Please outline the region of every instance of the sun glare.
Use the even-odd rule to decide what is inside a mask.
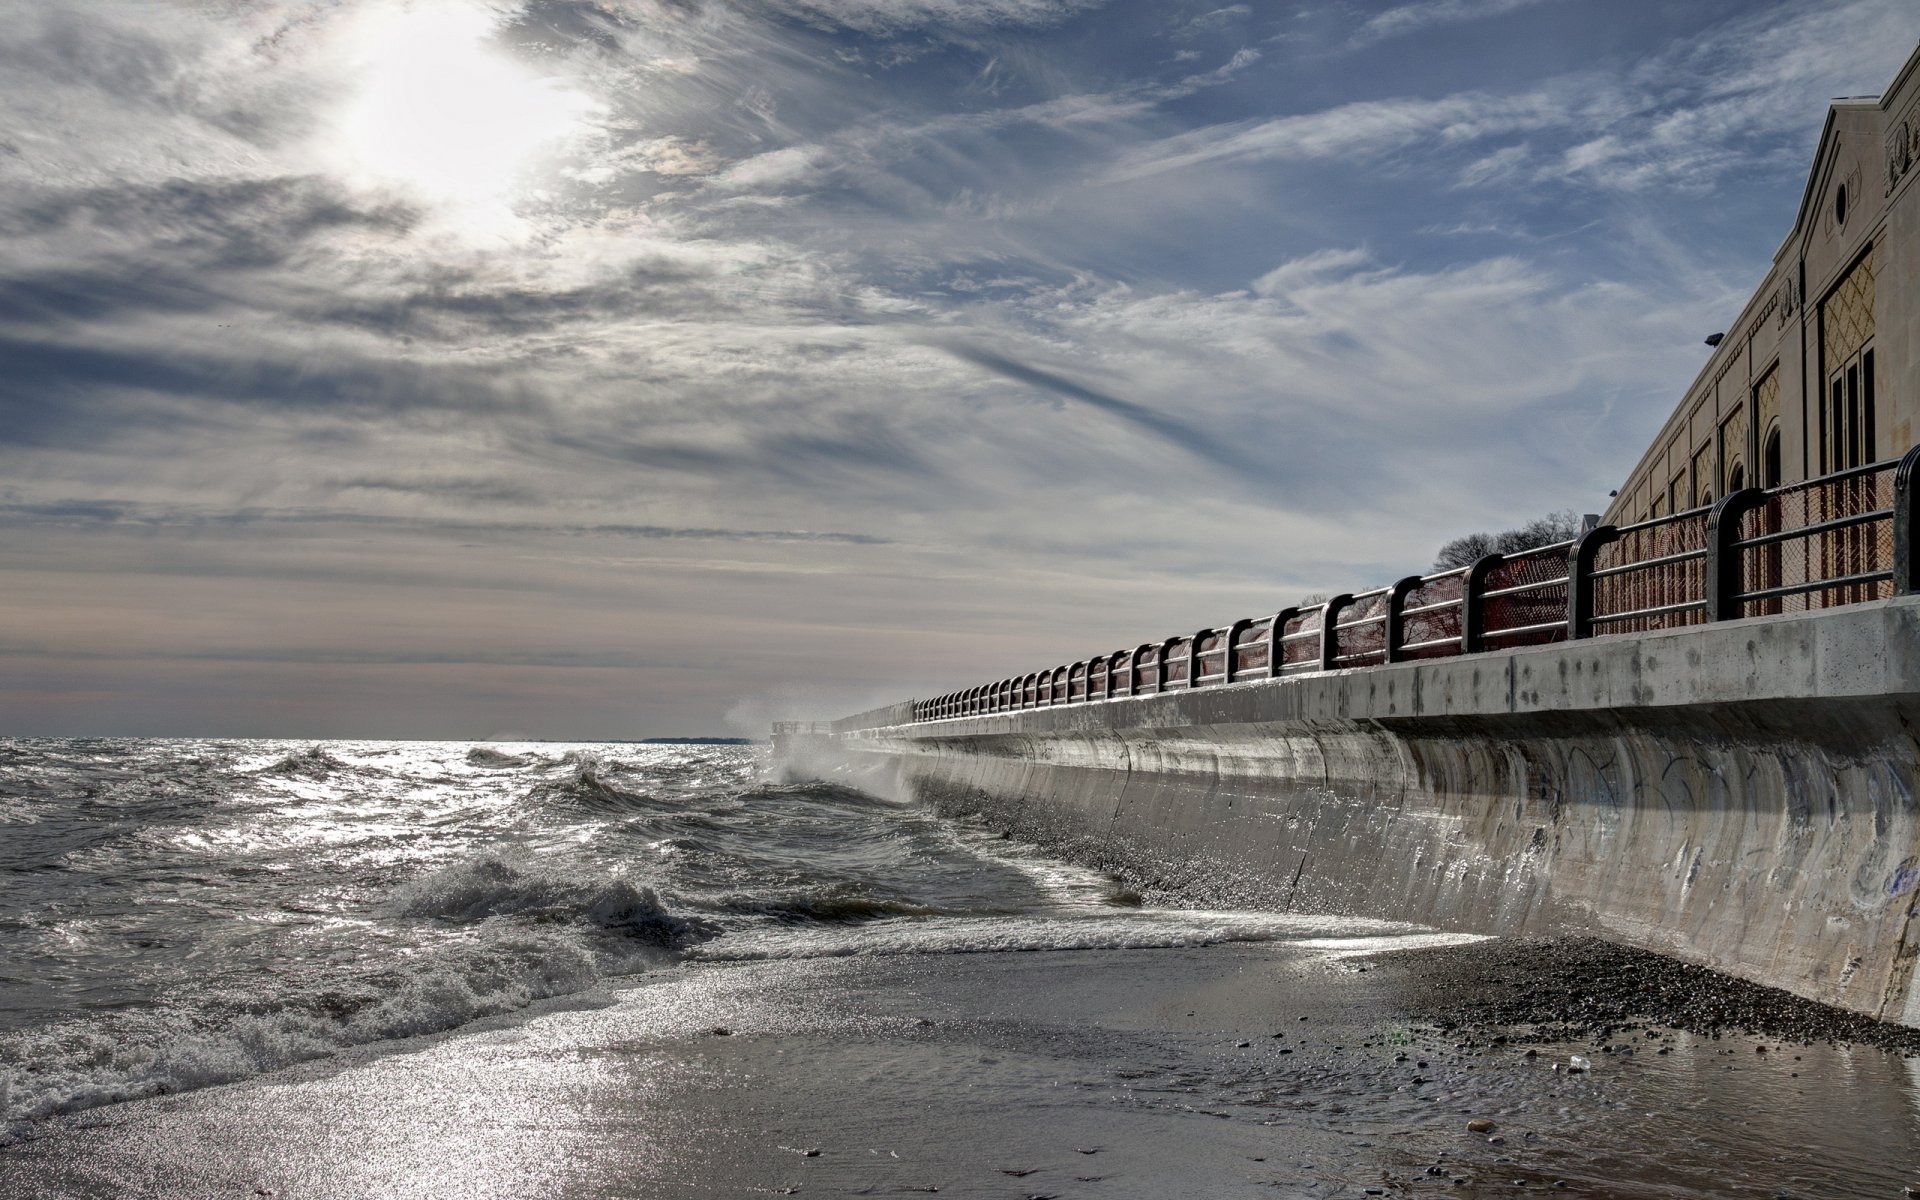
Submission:
[[[434,0],[370,14],[356,30],[352,45],[353,94],[337,127],[335,153],[343,170],[360,182],[402,186],[439,205],[460,210],[470,217],[510,218],[511,200],[531,183],[529,176],[542,157],[584,133],[598,106],[586,96],[514,59],[491,43],[498,16],[485,7],[453,0]]]

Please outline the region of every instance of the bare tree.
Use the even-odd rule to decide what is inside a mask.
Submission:
[[[1544,514],[1517,528],[1498,533],[1473,533],[1454,539],[1441,547],[1434,560],[1433,571],[1445,571],[1467,566],[1489,554],[1510,554],[1573,539],[1581,528],[1581,519],[1572,509]]]

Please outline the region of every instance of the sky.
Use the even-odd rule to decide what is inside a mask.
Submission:
[[[1444,541],[1556,510],[1601,511],[1786,236],[1830,97],[1878,93],[1920,39],[1912,0],[1299,0],[1230,4],[1181,0],[7,0],[0,4],[0,735],[601,738],[762,733],[768,719],[827,717],[1054,665],[1423,570]]]

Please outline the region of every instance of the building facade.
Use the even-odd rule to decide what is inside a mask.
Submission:
[[[1920,407],[1920,148],[1920,49],[1916,49],[1882,97],[1838,99],[1830,106],[1795,224],[1777,253],[1770,272],[1715,348],[1709,360],[1611,503],[1602,521],[1619,526],[1697,508],[1741,487],[1775,487],[1898,456],[1912,446]]]

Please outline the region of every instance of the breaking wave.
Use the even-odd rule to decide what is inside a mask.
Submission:
[[[620,877],[599,878],[539,865],[529,859],[492,853],[444,869],[398,887],[389,905],[399,915],[476,922],[499,917],[516,917],[542,921],[581,921],[596,929],[619,933],[665,948],[676,949],[716,935],[718,930],[708,923],[668,912],[653,890]]]
[[[541,1001],[590,991],[609,979],[668,965],[686,948],[719,932],[710,923],[670,912],[653,890],[623,878],[576,873],[491,852],[417,878],[396,888],[384,907],[396,916],[449,925],[444,942],[403,961],[380,960],[346,973],[319,972],[268,1000],[239,985],[199,995],[194,1014],[69,1023],[0,1038],[0,1143],[24,1120],[236,1081],[360,1046],[443,1032],[478,1019],[516,1011]]]

